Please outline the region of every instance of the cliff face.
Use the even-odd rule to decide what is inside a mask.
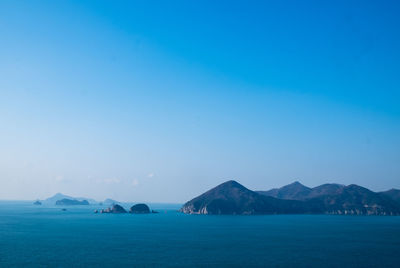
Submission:
[[[297,183],[287,186],[279,193],[279,189],[274,189],[273,194],[277,196],[283,196],[289,199],[277,198],[249,190],[242,185],[234,181],[228,181],[220,185],[189,201],[181,208],[181,212],[189,214],[236,214],[240,215],[253,214],[340,214],[363,215],[400,215],[400,205],[389,198],[356,185],[344,186],[333,184],[327,184],[312,189]],[[292,198],[301,198],[301,200],[292,200]]]

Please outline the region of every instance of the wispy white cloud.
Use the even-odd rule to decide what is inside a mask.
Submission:
[[[133,179],[131,183],[132,186],[135,187],[139,185],[139,180],[135,179]]]
[[[55,177],[55,181],[57,182],[61,182],[64,181],[64,177],[62,175],[58,175]]]
[[[95,180],[99,183],[110,184],[118,184],[122,181],[121,180],[115,177],[111,178],[108,178]]]
[[[146,176],[149,178],[152,178],[156,175],[154,173],[150,173]]]

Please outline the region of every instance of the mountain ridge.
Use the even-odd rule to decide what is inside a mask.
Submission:
[[[336,184],[325,184],[312,188],[307,187],[298,182],[293,183],[277,189],[273,189],[269,191],[253,191],[248,189],[236,181],[231,180],[223,183],[213,188],[185,203],[182,207],[180,211],[187,214],[211,214],[215,215],[224,214],[237,214],[241,215],[262,214],[322,214],[367,215],[400,215],[400,204],[388,196],[374,192],[364,187],[353,184],[347,186]],[[279,198],[265,194],[266,192],[282,198]]]

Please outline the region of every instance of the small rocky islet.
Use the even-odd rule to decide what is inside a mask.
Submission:
[[[146,204],[135,204],[137,205],[133,205],[130,209],[130,213],[137,214],[146,214],[150,213],[150,209],[149,208]]]
[[[141,204],[136,204],[134,205],[130,208],[129,213],[134,214],[142,214],[159,213],[155,211],[150,209],[146,204],[140,203]],[[95,210],[94,213],[110,213],[117,214],[128,213],[128,211],[124,209],[121,205],[117,204],[113,204],[113,206],[108,208],[99,210]]]
[[[100,213],[112,213],[116,214],[127,213],[127,211],[121,206],[117,204],[115,204],[110,208],[102,209],[101,208]]]

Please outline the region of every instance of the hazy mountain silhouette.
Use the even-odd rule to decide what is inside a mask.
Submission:
[[[105,199],[102,203],[105,205],[110,205],[119,204],[121,203],[117,201],[109,198]]]
[[[63,198],[65,199],[57,200],[55,204],[56,205],[68,206],[79,205],[89,205],[89,202],[86,200],[78,201],[80,200],[71,199]]]
[[[65,195],[61,193],[56,193],[56,194],[42,201],[48,204],[52,204],[53,205],[58,201],[63,199],[67,199],[72,200],[82,201],[86,200],[87,201],[91,204],[93,204],[97,203],[97,201],[93,199],[81,197],[73,197],[66,195]]]

